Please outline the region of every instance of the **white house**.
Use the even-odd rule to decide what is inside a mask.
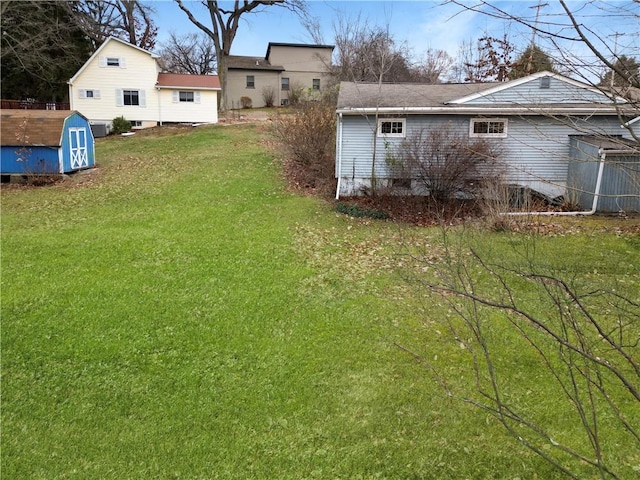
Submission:
[[[102,124],[109,125],[114,118],[121,116],[130,121],[134,127],[143,128],[155,126],[159,124],[179,122],[198,123],[216,123],[218,119],[218,96],[221,89],[218,76],[209,75],[187,75],[162,73],[158,61],[158,57],[152,53],[122,40],[113,37],[106,40],[68,82],[71,109],[78,111],[90,120],[92,125]]]

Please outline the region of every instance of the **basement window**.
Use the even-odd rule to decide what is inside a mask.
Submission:
[[[377,134],[378,137],[399,137],[404,138],[406,135],[406,119],[380,119],[378,123],[378,127]]]
[[[504,138],[507,138],[507,120],[496,118],[494,119],[471,119],[470,124],[470,131],[469,133],[470,137]]]

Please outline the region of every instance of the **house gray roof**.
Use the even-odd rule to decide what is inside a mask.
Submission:
[[[236,56],[230,55],[227,59],[227,65],[228,69],[255,70],[284,71],[284,67],[273,65],[263,57],[245,56]]]
[[[340,87],[337,109],[377,107],[390,108],[396,107],[401,108],[432,107],[444,106],[449,101],[496,87],[496,83],[441,84],[388,84],[341,82]]]
[[[637,109],[632,105],[617,105],[611,102],[603,103],[586,102],[578,103],[493,103],[471,104],[462,100],[478,94],[487,94],[525,80],[530,77],[503,83],[433,84],[389,84],[346,82],[341,82],[337,106],[338,113],[355,115],[376,113],[403,114],[407,113],[422,114],[430,113],[461,114],[485,114],[492,115],[505,114],[538,114],[542,112],[553,114],[621,114],[628,117],[637,117]],[[578,82],[567,80],[574,83]]]

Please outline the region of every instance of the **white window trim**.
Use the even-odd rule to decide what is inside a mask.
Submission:
[[[116,89],[116,107],[135,108],[146,108],[146,94],[145,90],[137,88],[126,88],[122,89]],[[137,105],[124,105],[124,90],[129,91],[137,91],[139,104]]]
[[[201,95],[200,91],[195,90],[172,90],[172,103],[191,104],[197,104],[201,103]],[[193,101],[184,101],[180,99],[180,93],[184,93],[186,92],[193,93]]]
[[[476,138],[506,138],[508,135],[508,118],[471,118],[469,126],[469,136]],[[474,125],[477,123],[488,123],[490,122],[501,122],[504,124],[504,128],[503,132],[499,133],[474,133]]]
[[[125,57],[105,56],[100,56],[98,61],[99,67],[104,68],[126,68],[126,61]],[[118,65],[108,65],[108,59],[116,59],[116,57],[118,61]]]
[[[378,118],[377,133],[377,137],[390,138],[406,138],[406,118]],[[402,133],[382,133],[382,125],[387,122],[402,123]]]
[[[100,99],[100,90],[94,89],[81,89],[77,92],[79,92],[79,98],[82,99],[86,99],[95,100]],[[92,92],[93,94],[92,96],[88,96],[86,92]]]

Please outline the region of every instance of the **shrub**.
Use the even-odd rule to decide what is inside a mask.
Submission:
[[[248,109],[252,108],[252,100],[250,97],[246,96],[242,96],[240,99],[241,107],[244,109]]]
[[[127,120],[122,116],[120,116],[113,119],[112,122],[113,133],[119,134],[131,131],[131,122]]]
[[[273,86],[265,86],[262,90],[262,97],[266,107],[270,108],[274,106],[274,102],[275,100],[276,94],[275,90]]]
[[[297,167],[300,182],[313,187],[327,187],[333,183],[335,156],[335,105],[327,101],[318,101],[316,102],[304,102],[291,114],[280,116],[274,124],[274,136],[278,139],[284,150],[288,160]]]
[[[347,204],[341,202],[336,204],[335,209],[337,212],[342,213],[348,215],[352,217],[361,218],[386,219],[390,216],[384,212],[373,209],[364,208],[357,205],[353,205]]]
[[[480,194],[485,182],[493,182],[502,174],[502,166],[499,162],[500,146],[481,138],[475,139],[460,134],[439,130],[427,131],[421,130],[409,136],[395,148],[391,148],[387,155],[387,163],[394,176],[400,178],[415,178],[428,192],[430,196],[437,200],[449,200],[463,193]]]
[[[303,105],[305,98],[305,91],[304,87],[297,83],[292,83],[289,88],[288,95],[289,104],[292,106],[299,106]]]

